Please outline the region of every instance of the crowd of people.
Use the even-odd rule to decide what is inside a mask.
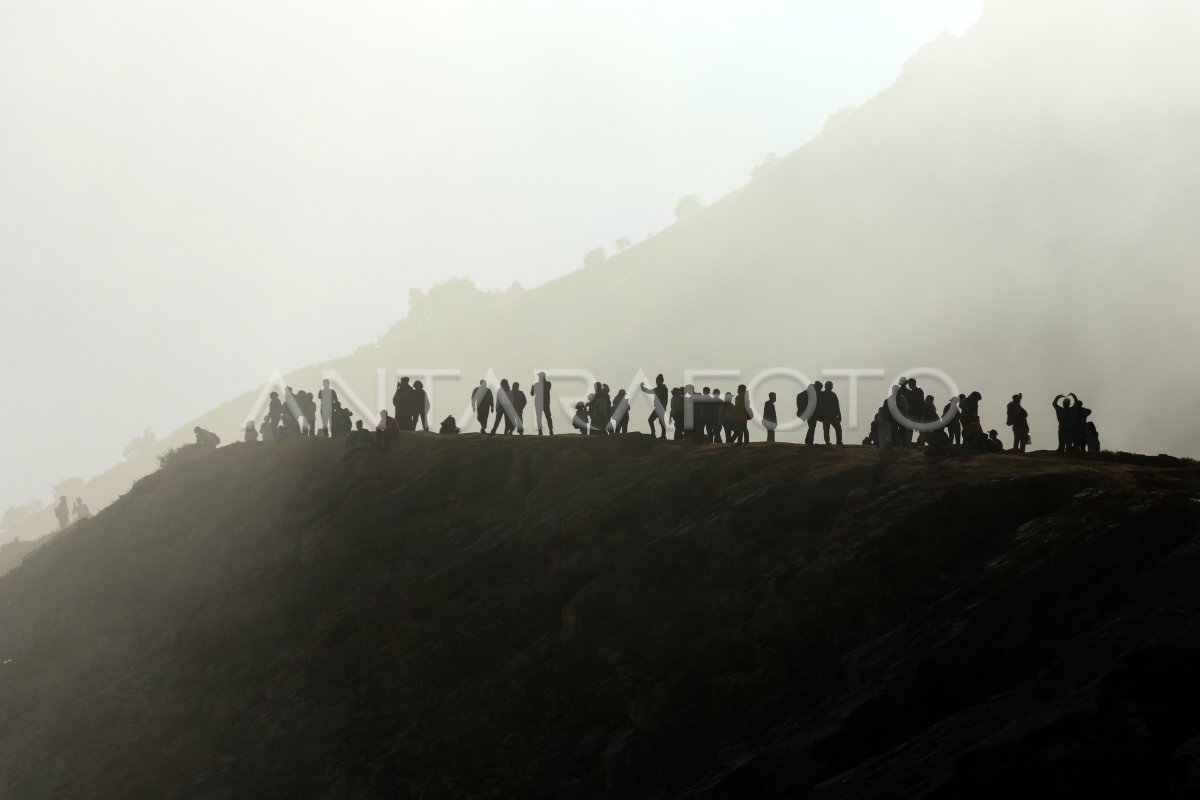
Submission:
[[[430,401],[421,381],[402,376],[396,384],[391,411],[381,409],[378,422],[370,427],[362,420],[352,421],[353,412],[341,404],[328,379],[316,394],[286,387],[283,398],[271,391],[266,415],[260,423],[246,422],[244,441],[278,441],[297,436],[346,437],[347,446],[376,445],[406,431],[429,430]],[[930,455],[949,453],[955,448],[976,452],[1002,452],[1007,448],[996,429],[984,430],[980,417],[981,392],[960,394],[939,407],[935,397],[925,393],[914,378],[900,378],[876,413],[863,446],[918,447]],[[686,442],[744,444],[750,441],[749,423],[755,416],[745,384],[724,393],[718,387],[669,386],[659,373],[652,388],[640,383],[639,390],[649,396],[653,407],[646,420],[652,437]],[[526,412],[531,406],[537,435],[555,435],[551,383],[541,371],[526,393],[519,382],[502,379],[494,391],[485,379],[471,392],[470,404],[481,434],[523,435],[526,430]],[[629,432],[631,400],[624,389],[613,393],[607,383],[596,382],[586,398],[576,402],[570,422],[572,430],[584,435],[619,435]],[[805,429],[804,443],[814,445],[819,425],[824,445],[844,446],[841,405],[832,381],[815,382],[796,395],[796,415]],[[1074,393],[1056,396],[1052,402],[1059,423],[1058,452],[1100,452],[1099,435],[1088,410]],[[1011,452],[1024,453],[1031,442],[1028,414],[1019,392],[1006,405],[1006,426],[1011,428]],[[770,392],[760,414],[766,442],[774,442],[779,424],[776,392]],[[440,423],[439,434],[457,434],[463,432],[452,414]],[[215,435],[197,428],[197,442],[215,446]]]

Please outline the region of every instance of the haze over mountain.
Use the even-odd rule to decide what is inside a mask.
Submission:
[[[889,379],[920,365],[944,370],[962,391],[982,390],[984,427],[1003,427],[1003,404],[1013,392],[1025,392],[1036,447],[1053,446],[1052,395],[1075,390],[1093,410],[1106,448],[1195,455],[1200,449],[1200,425],[1187,412],[1200,387],[1188,350],[1200,330],[1193,308],[1200,278],[1194,264],[1200,236],[1194,222],[1200,175],[1194,144],[1200,134],[1200,59],[1193,44],[1200,29],[1200,10],[1186,2],[988,2],[980,22],[960,38],[944,37],[921,49],[892,87],[857,110],[835,115],[815,140],[756,175],[745,187],[606,261],[530,290],[486,294],[460,281],[413,297],[410,313],[376,342],[348,356],[287,374],[286,383],[315,389],[322,369],[331,369],[364,400],[356,414],[384,407],[398,371],[419,376],[421,367],[459,370],[462,379],[433,382],[434,417],[463,413],[469,388],[490,370],[526,382],[536,368],[581,368],[621,389],[638,374],[665,371],[670,384],[683,383],[682,370],[741,369],[741,377],[696,378],[728,390],[767,367],[788,366],[817,378],[825,368],[881,368],[886,377],[860,382],[859,436]],[[236,435],[263,389],[259,386],[197,420],[228,439]],[[775,379],[756,388],[778,390],[788,410],[796,383]],[[584,380],[558,379],[560,401],[585,392]],[[640,400],[632,416],[637,427],[648,407]],[[930,381],[927,389],[944,402],[946,390]],[[834,378],[845,405],[849,399],[845,381]]]
[[[766,0],[747,10],[718,0],[584,2],[459,0],[448,5],[357,0],[337,6],[281,0],[145,0],[0,2],[0,273],[0,341],[21,343],[0,352],[0,375],[21,382],[13,402],[43,421],[88,419],[82,425],[9,425],[3,443],[16,462],[0,479],[0,508],[44,494],[54,480],[102,471],[149,425],[161,436],[280,369],[333,358],[375,338],[406,313],[408,294],[464,273],[489,290],[541,283],[577,267],[586,251],[668,225],[677,198],[693,191],[707,203],[741,185],[768,152],[786,153],[814,136],[831,112],[863,102],[891,83],[910,54],[943,30],[961,31],[979,15],[979,0],[843,0]]]

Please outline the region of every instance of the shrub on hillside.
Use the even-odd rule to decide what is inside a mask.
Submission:
[[[157,457],[161,468],[165,468],[171,465],[193,460],[208,452],[213,451],[212,447],[193,442],[174,447]]]

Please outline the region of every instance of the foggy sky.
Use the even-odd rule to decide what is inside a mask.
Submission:
[[[583,252],[625,235],[636,241],[670,223],[676,198],[693,192],[707,203],[738,187],[769,151],[782,155],[810,139],[833,111],[862,103],[892,81],[909,55],[945,29],[960,33],[979,15],[979,3],[953,0],[762,3],[753,12],[722,2],[503,3],[83,2],[0,2],[0,235],[2,371],[9,385],[0,507],[48,494],[51,483],[71,475],[90,476],[120,459],[123,445],[150,425],[160,434],[283,369],[338,355],[372,341],[405,313],[408,291],[466,274],[482,287],[531,286],[579,267]]]

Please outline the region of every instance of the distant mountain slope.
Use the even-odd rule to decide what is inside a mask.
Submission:
[[[1200,706],[1193,686],[1200,663],[1196,494],[1200,471],[1194,464],[994,455],[932,461],[917,454],[765,445],[731,448],[656,445],[646,436],[481,439],[406,435],[388,450],[345,451],[337,442],[295,440],[276,447],[236,445],[150,476],[106,511],[54,538],[0,581],[0,796],[17,798],[448,797],[855,797],[1180,796],[1196,790]]]
[[[531,290],[484,294],[459,281],[414,298],[411,313],[377,341],[342,359],[289,373],[282,381],[315,389],[322,369],[334,369],[361,398],[360,414],[387,404],[397,371],[426,367],[459,369],[462,378],[434,382],[434,415],[463,414],[469,389],[489,372],[527,382],[536,368],[578,367],[622,388],[641,370],[681,386],[685,369],[739,368],[742,382],[767,366],[793,366],[814,379],[826,368],[882,367],[890,378],[921,365],[948,372],[962,391],[982,390],[984,425],[1000,428],[1009,395],[1024,391],[1036,447],[1055,445],[1050,399],[1059,392],[1077,391],[1093,409],[1106,446],[1137,451],[1200,455],[1200,424],[1190,412],[1200,381],[1188,352],[1200,334],[1194,299],[1200,294],[1198,203],[1200,171],[1195,145],[1200,138],[1200,6],[1183,0],[1130,3],[1118,0],[989,1],[981,21],[962,37],[937,39],[914,57],[895,84],[861,108],[836,115],[821,135],[727,197],[595,268],[581,270]],[[259,386],[196,421],[229,439],[237,435],[261,390]],[[116,497],[140,471],[133,466],[94,486],[97,503]],[[860,433],[888,383],[863,381]],[[784,417],[798,386],[782,379],[758,387],[780,392]],[[561,399],[584,394],[585,381],[561,379]],[[343,306],[368,287],[347,287],[329,301]],[[704,380],[732,390],[739,377]],[[634,426],[649,410],[639,395]],[[168,442],[190,438],[191,421]],[[946,388],[929,387],[942,403]]]

